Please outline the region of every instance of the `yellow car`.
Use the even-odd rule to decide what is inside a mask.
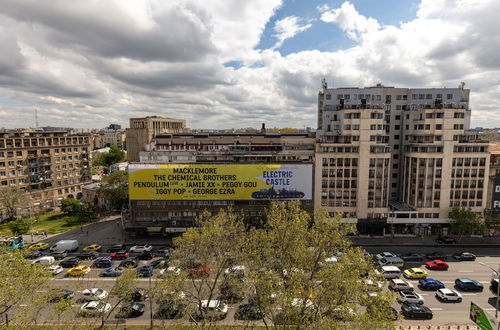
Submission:
[[[97,244],[92,244],[90,245],[85,247],[81,250],[86,252],[89,251],[100,251],[102,248],[103,247]]]
[[[408,269],[405,269],[403,273],[406,278],[413,279],[417,279],[426,278],[428,274],[427,273],[426,271],[421,269],[422,268],[412,268]]]
[[[82,276],[91,271],[90,267],[82,265],[79,265],[79,266],[72,268],[67,271],[68,276]]]
[[[30,246],[29,249],[32,250],[45,250],[49,248],[49,244],[45,243],[37,243],[35,244]]]

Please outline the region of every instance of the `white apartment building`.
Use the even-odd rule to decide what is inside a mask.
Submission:
[[[481,214],[486,205],[486,189],[489,166],[488,144],[478,138],[476,133],[468,131],[470,127],[469,90],[464,88],[463,82],[458,88],[398,88],[379,85],[365,88],[328,88],[325,82],[319,93],[315,193],[315,205],[326,207],[331,215],[341,210],[349,221],[357,223],[360,233],[384,235],[395,234],[429,234],[446,233],[449,211],[455,206],[468,207]]]

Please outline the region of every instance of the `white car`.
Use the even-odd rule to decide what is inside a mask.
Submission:
[[[409,282],[404,280],[398,279],[392,279],[389,284],[389,288],[395,291],[412,291],[414,290],[414,286]]]
[[[389,258],[387,257],[393,258],[391,257],[396,257],[398,256],[390,252],[383,252],[379,254],[378,254],[375,256],[377,261],[382,259],[385,258]]]
[[[365,280],[365,284],[367,285],[368,291],[372,292],[377,291],[381,291],[383,287],[383,282],[374,281],[370,279],[366,279],[368,280]]]
[[[397,300],[401,303],[413,303],[421,305],[425,304],[424,303],[424,298],[419,294],[413,291],[409,291],[405,290],[406,291],[400,291]]]
[[[82,305],[80,309],[83,314],[92,315],[100,315],[109,312],[111,309],[111,304],[97,301],[91,301]]]
[[[63,267],[59,265],[53,265],[46,268],[52,275],[56,275],[61,273],[63,271]]]
[[[438,289],[436,292],[436,296],[444,302],[451,301],[461,302],[462,298],[461,294],[454,290],[449,289],[445,288],[441,288],[443,289]]]
[[[173,274],[178,275],[182,272],[181,271],[178,267],[170,266],[169,267],[161,269],[159,273],[159,274],[160,277],[164,277],[169,273]]]
[[[151,245],[147,244],[145,245],[139,245],[133,246],[130,248],[130,252],[133,253],[137,253],[148,252],[152,251],[153,247]]]
[[[94,300],[103,300],[107,298],[108,296],[108,292],[102,289],[98,288],[89,288],[91,289],[86,289],[82,291],[82,295],[85,300],[93,301]]]
[[[35,265],[52,265],[54,262],[55,264],[55,258],[52,256],[44,256],[35,260],[30,264]]]
[[[245,270],[245,266],[243,265],[236,265],[230,268],[226,268],[224,272],[225,275],[244,275]]]

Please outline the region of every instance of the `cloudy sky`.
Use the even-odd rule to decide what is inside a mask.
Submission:
[[[500,127],[500,34],[499,30],[500,0],[357,0],[345,1],[303,0],[70,0],[1,0],[0,8],[0,127],[27,127],[35,125],[34,109],[38,109],[40,125],[101,128],[113,122],[128,126],[128,118],[155,114],[186,119],[190,128],[258,127],[262,121],[269,127],[316,127],[317,96],[321,78],[325,77],[330,86],[367,86],[379,83],[404,87],[457,87],[462,80],[471,91],[472,126]]]

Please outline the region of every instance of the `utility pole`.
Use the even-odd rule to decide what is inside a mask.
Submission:
[[[153,329],[153,309],[152,302],[153,298],[152,289],[152,273],[149,277],[149,298],[150,316],[150,329]],[[498,305],[498,301],[497,299],[497,303]]]

